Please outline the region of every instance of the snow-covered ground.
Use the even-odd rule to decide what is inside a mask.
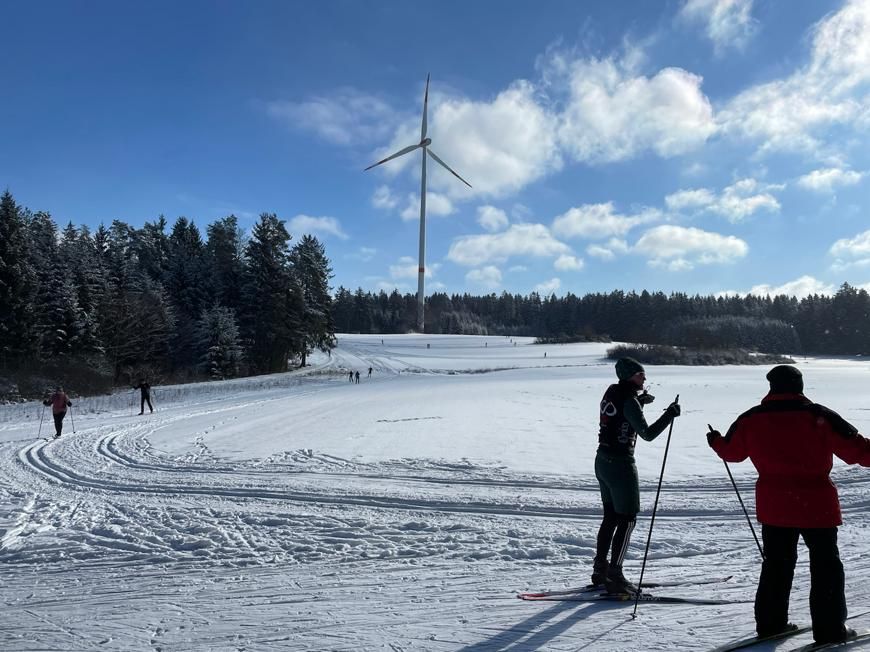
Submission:
[[[77,399],[60,440],[48,443],[37,437],[44,408],[36,403],[0,407],[0,650],[375,650],[492,651],[563,650],[702,650],[753,630],[752,601],[759,568],[759,553],[721,461],[705,445],[707,422],[724,431],[739,413],[757,403],[766,391],[765,367],[648,367],[649,387],[659,399],[646,410],[654,418],[679,393],[684,415],[675,422],[645,580],[699,579],[733,574],[730,582],[657,590],[661,594],[744,600],[727,606],[641,605],[633,621],[629,604],[530,602],[515,599],[516,591],[583,584],[588,580],[600,507],[593,471],[599,399],[614,375],[603,344],[534,345],[526,338],[340,335],[338,348],[302,372],[224,382],[155,388],[156,413],[138,417],[138,392]],[[869,609],[866,587],[870,581],[870,469],[835,466],[846,522],[839,532],[851,613]],[[870,432],[870,364],[857,360],[799,359],[808,396],[838,411],[865,433]],[[667,437],[637,444],[644,508],[627,561],[627,576],[638,577]],[[808,624],[808,567],[802,549],[792,595],[792,620]],[[748,463],[731,466],[746,504],[753,509],[753,468]],[[808,640],[805,636],[766,650],[789,649]],[[348,369],[361,371],[360,384],[348,383]],[[870,616],[851,621],[860,629],[870,627]],[[47,414],[40,433],[52,431]]]

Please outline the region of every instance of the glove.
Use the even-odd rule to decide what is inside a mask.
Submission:
[[[721,432],[714,430],[709,430],[706,434],[708,445],[712,446],[713,441],[721,436]]]
[[[642,407],[651,403],[655,400],[655,396],[651,395],[645,389],[641,394],[636,397]]]
[[[667,408],[665,412],[672,420],[677,417],[681,415],[681,410],[680,405],[676,402],[672,402]]]

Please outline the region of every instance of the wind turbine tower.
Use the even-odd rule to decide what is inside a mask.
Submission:
[[[366,168],[366,171],[394,159],[422,148],[422,158],[420,207],[419,246],[417,328],[419,333],[424,333],[424,296],[425,256],[425,226],[427,181],[426,177],[427,165],[427,155],[470,188],[473,187],[453,170],[430,149],[431,139],[427,137],[427,123],[428,101],[429,75],[427,77],[424,98],[420,143],[406,147]]]

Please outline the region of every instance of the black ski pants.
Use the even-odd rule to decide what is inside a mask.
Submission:
[[[629,545],[632,532],[636,523],[636,514],[620,514],[614,511],[613,506],[604,503],[604,516],[597,535],[596,550],[596,560],[602,561],[607,559],[608,552],[610,552],[610,567],[622,568],[627,549]]]
[[[755,601],[755,614],[758,634],[782,631],[788,622],[789,599],[797,557],[797,546],[800,535],[809,550],[811,587],[810,594],[810,607],[814,638],[817,642],[842,640],[845,633],[845,621],[847,614],[844,587],[844,572],[837,545],[837,528],[786,528],[762,524],[764,558]]]
[[[56,431],[56,436],[61,436],[63,427],[63,421],[66,414],[66,410],[61,412],[53,413],[53,417]]]
[[[153,412],[153,408],[150,397],[150,394],[142,393],[140,400],[140,414],[144,413],[144,407],[146,402],[147,402],[150,412]]]

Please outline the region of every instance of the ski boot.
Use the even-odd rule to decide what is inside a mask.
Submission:
[[[639,588],[624,577],[621,566],[613,566],[611,565],[608,570],[604,585],[607,592],[611,594],[636,594]]]
[[[789,633],[799,629],[798,625],[791,623],[787,623],[782,627],[764,629],[764,628],[757,630],[757,634],[759,638],[769,638]]]
[[[609,567],[609,564],[606,558],[604,559],[595,558],[593,562],[593,571],[591,577],[591,582],[593,586],[601,586],[605,584]]]

